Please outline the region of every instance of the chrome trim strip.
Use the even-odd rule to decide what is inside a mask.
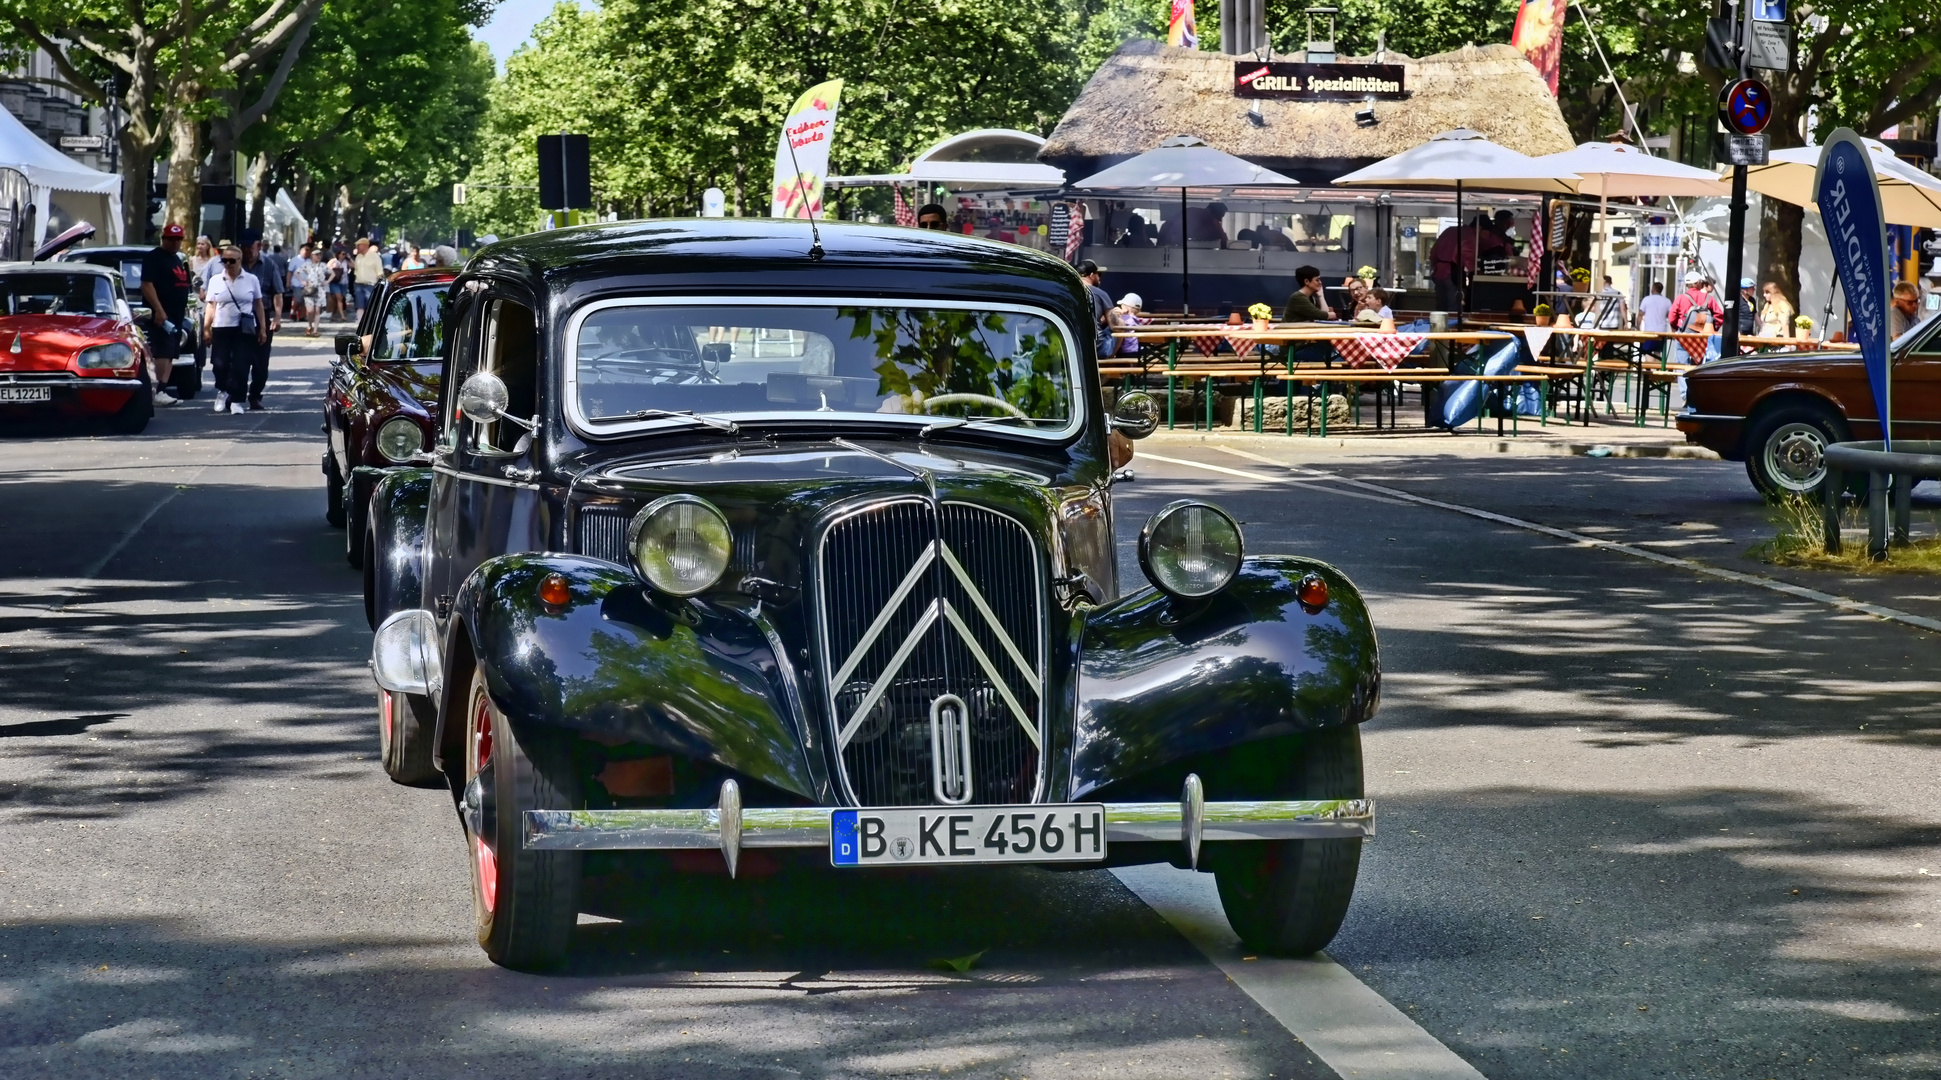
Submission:
[[[1004,433],[1046,441],[1061,441],[1076,435],[1087,418],[1083,403],[1084,372],[1075,334],[1053,310],[1015,303],[887,297],[825,297],[741,295],[642,295],[590,301],[575,309],[566,321],[561,344],[565,361],[562,412],[574,432],[595,440],[655,430],[680,430],[687,425],[678,419],[658,419],[627,424],[593,425],[580,413],[577,389],[578,339],[585,320],[596,312],[616,307],[699,306],[777,307],[903,306],[926,309],[1016,313],[1044,319],[1062,336],[1067,354],[1071,417],[1058,428],[1003,428]],[[865,426],[888,421],[918,428],[935,422],[939,417],[917,414],[825,413],[805,410],[792,412],[728,413],[720,415],[750,422],[810,420],[825,425]]]
[[[839,692],[886,627],[894,618],[936,557],[940,542],[933,542],[917,560],[839,669],[829,680],[833,691]]]
[[[541,850],[720,850],[724,812],[718,809],[624,810],[537,810],[524,812],[524,846]],[[1267,840],[1369,838],[1376,835],[1373,802],[1367,799],[1206,802],[1203,807],[1202,836],[1204,842]],[[831,807],[741,808],[741,848],[826,848],[829,844]],[[1184,824],[1181,802],[1104,804],[1108,843],[1157,841],[1180,843]]]
[[[1706,414],[1691,412],[1682,412],[1674,415],[1673,420],[1686,419],[1708,421],[1744,421],[1747,417],[1724,414]]]
[[[858,707],[838,734],[837,745],[839,750],[846,749],[865,716],[887,691],[904,664],[948,606],[940,596],[932,602],[889,660]]]
[[[541,485],[535,482],[522,482],[461,472],[447,465],[439,464],[432,467],[432,472],[442,474],[457,480],[475,482],[495,486],[537,491]]]
[[[946,565],[955,576],[1020,671],[1027,684],[1034,694],[1042,694],[1042,687],[1038,675],[1025,660],[1017,646],[981,592],[948,546],[940,541],[938,547]],[[987,673],[996,680],[996,673],[977,645],[970,638],[968,628],[963,625],[961,620],[955,620],[973,650],[984,663]]]
[[[964,643],[1021,725],[1037,749],[1042,753],[1042,745],[1039,734],[992,661],[977,642],[971,630],[952,605],[946,600],[941,600],[944,616],[958,633]],[[1002,628],[994,623],[994,629],[1003,637]]]

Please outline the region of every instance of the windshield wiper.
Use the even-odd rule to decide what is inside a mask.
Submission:
[[[928,437],[934,432],[964,427],[1003,422],[1008,423],[1022,423],[1028,426],[1036,426],[1030,419],[1010,416],[988,416],[971,418],[944,418],[925,425],[919,432],[919,437]]]
[[[589,422],[603,423],[638,420],[673,418],[686,419],[729,434],[739,433],[739,426],[735,422],[718,417],[689,410],[644,409],[622,414],[594,417]]]

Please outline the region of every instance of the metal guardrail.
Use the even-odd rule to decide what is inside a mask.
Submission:
[[[1825,451],[1828,473],[1824,486],[1824,529],[1826,554],[1837,555],[1841,552],[1840,522],[1847,474],[1868,474],[1868,554],[1875,562],[1886,559],[1889,547],[1909,544],[1912,486],[1924,477],[1941,477],[1941,441],[1895,440],[1891,451],[1880,441],[1858,441],[1830,444]],[[1892,503],[1892,527],[1890,536],[1888,511],[1890,498]]]

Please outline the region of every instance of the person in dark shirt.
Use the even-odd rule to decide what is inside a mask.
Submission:
[[[1102,277],[1099,267],[1091,260],[1082,260],[1075,267],[1081,279],[1086,285],[1094,319],[1093,333],[1097,355],[1102,357],[1111,355],[1114,343],[1107,315],[1115,304],[1101,285]]]
[[[1326,304],[1320,270],[1310,265],[1297,268],[1296,273],[1297,289],[1290,297],[1285,307],[1283,322],[1314,322],[1335,320],[1337,316],[1331,307]]]
[[[163,228],[159,245],[145,254],[142,260],[142,295],[152,315],[144,329],[150,348],[155,381],[154,390],[156,405],[175,405],[179,400],[167,391],[174,360],[179,354],[179,335],[186,322],[186,309],[191,286],[189,269],[180,252],[185,235],[183,225],[171,223]]]
[[[249,228],[243,232],[243,271],[256,277],[261,287],[263,305],[268,322],[251,363],[247,394],[249,411],[260,411],[264,409],[262,398],[267,381],[269,357],[275,334],[280,328],[283,296],[287,290],[285,282],[286,272],[264,252],[261,231]]]
[[[1215,202],[1204,208],[1188,208],[1185,214],[1185,222],[1188,227],[1190,239],[1218,241],[1218,246],[1224,247],[1229,239],[1224,226],[1224,217],[1228,209],[1223,203]],[[1158,234],[1158,246],[1163,247],[1181,246],[1180,235],[1181,217],[1175,216],[1162,222]]]

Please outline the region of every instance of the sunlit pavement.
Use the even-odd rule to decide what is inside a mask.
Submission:
[[[656,884],[598,879],[570,968],[543,978],[494,969],[472,943],[464,860],[448,795],[393,786],[379,773],[358,581],[322,518],[318,397],[328,340],[280,340],[269,413],[216,417],[204,398],[161,414],[145,436],[0,437],[0,672],[0,1076],[651,1076],[1334,1077],[1270,1010],[1277,984],[1227,975],[1111,874],[1021,871],[840,879],[812,871]],[[1941,851],[1935,634],[1325,480],[1290,485],[1281,460],[1401,491],[1762,573],[1741,555],[1765,520],[1737,465],[1721,462],[1450,455],[1341,458],[1292,442],[1232,453],[1214,446],[1148,445],[1152,453],[1230,471],[1144,460],[1117,496],[1122,538],[1160,503],[1189,494],[1216,499],[1241,516],[1253,551],[1313,553],[1342,565],[1370,596],[1384,648],[1384,707],[1365,738],[1380,827],[1334,957],[1485,1076],[1907,1077],[1941,1071],[1932,1031],[1941,1001]],[[1812,587],[1925,614],[1941,613],[1941,589],[1917,580],[1809,580]],[[966,974],[935,963],[985,951]]]

